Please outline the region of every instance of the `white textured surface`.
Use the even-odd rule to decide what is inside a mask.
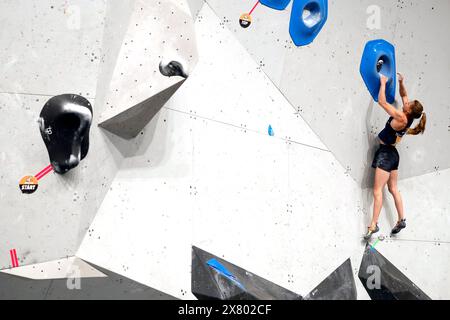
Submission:
[[[189,6],[191,14],[194,20],[197,18],[198,14],[202,8],[205,3],[205,0],[186,0]]]
[[[241,28],[239,24],[239,17],[244,13],[248,13],[256,3],[256,0],[206,0],[217,16],[221,19],[221,23],[229,28],[261,67],[274,83],[279,87],[284,67],[284,61],[286,53],[294,46],[289,34],[289,21],[291,13],[292,1],[283,11],[274,10],[261,4],[256,8],[252,14],[252,23],[250,27],[246,29]]]
[[[450,165],[450,153],[449,149],[450,133],[450,72],[450,59],[447,53],[450,49],[450,37],[448,33],[450,29],[450,0],[433,0],[431,1],[419,1],[405,2],[400,11],[399,21],[396,31],[394,40],[397,45],[397,61],[400,71],[404,73],[409,96],[413,99],[419,99],[423,104],[428,117],[427,131],[422,137],[406,139],[400,146],[399,150],[401,154],[401,173],[404,178],[418,175],[422,173],[448,169]],[[421,21],[420,26],[415,22]]]
[[[450,217],[448,213],[450,209],[450,169],[445,170],[403,180],[399,182],[399,189],[402,195],[404,203],[407,227],[395,236],[389,237],[390,232],[397,220],[397,215],[394,202],[389,193],[385,190],[384,204],[379,223],[380,229],[379,235],[385,235],[387,240],[377,243],[376,249],[381,253],[432,299],[450,299],[450,277],[449,273],[450,257],[450,239],[448,232],[450,225]],[[367,211],[371,214],[373,196],[369,195],[366,205]],[[367,194],[372,192],[368,190],[363,190],[363,199],[367,199]],[[369,224],[370,215],[366,215],[365,224]]]
[[[450,60],[445,56],[450,47],[449,24],[450,2],[446,0],[414,1],[395,3],[389,0],[365,0],[348,2],[329,0],[329,18],[321,33],[311,45],[298,48],[291,44],[288,31],[290,7],[281,12],[260,6],[253,12],[253,24],[245,30],[239,27],[238,18],[241,13],[249,11],[254,1],[231,0],[227,1],[207,0],[221,20],[235,35],[265,72],[313,129],[355,180],[364,187],[369,186],[372,179],[370,167],[373,155],[376,135],[384,125],[388,117],[378,106],[374,106],[359,73],[359,66],[364,45],[369,40],[383,38],[396,45],[398,70],[404,73],[410,96],[423,102],[429,117],[427,135],[417,138],[406,138],[400,147],[401,158],[401,179],[430,172],[436,167],[444,169],[450,166],[450,152],[440,152],[450,137],[448,129],[450,114],[450,74],[441,70],[450,70]],[[370,29],[366,23],[372,14],[367,14],[367,9],[374,5],[380,8],[381,29]]]
[[[94,100],[96,92],[105,10],[105,1],[67,1],[1,1],[0,18],[3,26],[8,26],[1,29],[3,45],[0,55],[1,67],[0,88],[13,93],[0,93],[1,124],[0,129],[0,226],[0,269],[12,267],[8,251],[16,248],[20,266],[58,259],[74,254],[109,188],[122,159],[120,154],[110,142],[116,139],[103,133],[97,126],[99,114],[103,107]],[[77,168],[63,176],[52,173],[40,181],[38,191],[30,196],[20,193],[18,182],[23,176],[36,174],[49,164],[48,154],[40,134],[37,121],[42,108],[50,97],[61,93],[79,93],[89,99],[93,106],[94,117],[90,135],[90,152]],[[79,30],[71,17],[77,7],[80,14]]]
[[[0,237],[0,270],[12,266],[8,253],[10,249],[16,249],[20,266],[57,259],[74,254],[109,188],[121,161],[121,156],[115,148],[109,145],[109,140],[97,126],[96,104],[93,100],[94,119],[90,135],[90,152],[78,167],[64,175],[50,173],[39,182],[38,190],[32,195],[21,194],[18,183],[23,176],[36,174],[49,164],[48,154],[40,134],[37,120],[40,112],[49,97],[43,96],[0,94],[0,111],[4,125],[0,126],[0,141],[2,148],[0,152],[0,223],[2,227]]]
[[[427,241],[433,241],[450,243],[450,238],[448,231],[450,224],[450,183],[450,169],[448,169],[417,177],[409,178],[399,182],[399,189],[402,195],[404,203],[405,215],[407,222],[407,228],[395,237],[402,240]],[[382,234],[389,234],[398,219],[393,199],[386,188],[385,192],[383,209],[380,218],[380,226]],[[368,204],[370,210],[372,205],[372,197],[370,194]],[[365,189],[363,193],[371,192]],[[366,221],[368,226],[369,220]]]
[[[128,161],[134,163],[130,168],[126,165],[119,173],[80,248],[76,256],[137,281],[181,298],[193,298],[190,293],[190,276],[192,212],[193,198],[189,193],[192,179],[192,142],[189,116],[163,109],[144,131],[144,153]]]
[[[67,93],[73,93],[80,94],[89,98],[95,98],[96,92],[96,84],[101,51],[103,27],[103,20],[105,13],[105,0],[90,1],[80,0],[1,0],[0,5],[0,68],[0,92],[47,94],[52,95]]]
[[[77,257],[68,257],[68,258],[31,265],[0,271],[8,274],[26,278],[36,280],[41,280],[64,279],[73,277],[82,278],[89,278],[108,277]]]
[[[446,300],[450,299],[450,270],[449,266],[450,248],[450,243],[428,242],[418,241],[420,242],[408,241],[385,241],[377,243],[375,248],[433,300]]]
[[[298,293],[306,294],[338,266],[349,257],[361,256],[363,246],[358,240],[363,231],[360,214],[358,186],[328,151],[316,148],[321,145],[301,119],[294,115],[290,107],[251,62],[227,30],[223,29],[208,7],[204,7],[197,21],[197,27],[204,31],[198,35],[200,61],[194,74],[147,127],[136,148],[136,156],[126,159],[77,255],[87,260],[179,298],[191,298],[190,283],[191,244],[196,245]],[[218,69],[229,94],[216,99],[223,105],[223,114],[211,101],[218,91],[214,90],[215,80],[198,82],[222,64],[229,65],[228,70]],[[273,128],[280,128],[280,137],[271,137],[266,133],[268,123],[258,119],[275,115],[275,110],[281,119]],[[258,92],[244,110],[232,106],[249,91]],[[203,52],[211,50],[212,34],[217,38],[214,60]],[[274,110],[262,109],[273,96],[280,104],[273,104]],[[303,145],[284,138],[288,134],[297,138]],[[240,125],[248,121],[247,129]],[[228,50],[221,50],[221,42]],[[249,82],[248,74],[255,74]]]
[[[304,296],[350,256],[356,277],[364,249],[361,239],[373,209],[371,191],[360,187],[372,183],[370,164],[374,136],[387,119],[384,113],[374,108],[358,72],[360,55],[366,41],[380,36],[398,43],[398,62],[408,81],[411,97],[422,97],[430,117],[427,133],[422,137],[405,139],[400,148],[402,173],[399,186],[405,201],[408,227],[392,241],[379,242],[377,248],[433,299],[449,298],[448,249],[449,169],[448,153],[449,88],[447,48],[448,1],[412,1],[405,4],[393,4],[389,0],[345,2],[330,0],[330,20],[314,43],[304,48],[293,48],[288,33],[290,6],[281,12],[260,6],[254,12],[252,26],[245,30],[238,26],[239,15],[251,9],[255,0],[208,1],[218,16],[205,4],[194,25],[199,47],[199,63],[189,79],[136,139],[126,141],[97,129],[98,117],[108,105],[111,81],[144,97],[152,94],[129,82],[120,80],[115,66],[134,72],[139,68],[120,60],[126,53],[122,39],[127,32],[131,43],[137,0],[89,2],[89,6],[101,7],[102,12],[82,9],[83,21],[96,21],[91,30],[84,24],[70,43],[43,40],[39,35],[60,35],[52,23],[63,23],[65,19],[47,13],[46,5],[55,5],[54,14],[60,16],[62,2],[4,1],[0,18],[15,28],[2,30],[3,41],[14,41],[14,50],[25,48],[29,41],[40,59],[20,52],[21,67],[14,69],[19,60],[4,47],[0,59],[2,63],[1,88],[26,94],[0,94],[0,183],[0,269],[9,267],[8,249],[16,248],[21,266],[72,255],[85,235],[77,256],[179,298],[193,298],[190,292],[191,245],[195,245]],[[37,193],[31,196],[21,195],[17,184],[22,175],[36,173],[49,163],[35,120],[48,97],[66,90],[95,97],[90,153],[77,169],[64,178],[51,174],[42,180]],[[367,6],[378,3],[382,10],[382,30],[370,30],[365,27]],[[392,200],[388,200],[380,218],[381,233],[388,234],[396,218]],[[30,30],[28,21],[17,23],[21,5],[27,15],[35,6],[33,24],[42,28]],[[85,53],[84,44],[101,51],[91,66],[79,58]],[[191,20],[190,6],[183,0],[173,0],[176,10]],[[355,278],[359,299],[369,298],[359,280]],[[105,30],[102,44],[97,30],[104,20]],[[62,78],[47,71],[51,66],[58,76],[66,71],[72,76]],[[270,123],[276,135],[270,138],[267,132]],[[45,78],[42,82],[32,80],[36,73]],[[146,42],[133,42],[134,49],[141,48]],[[158,45],[154,59],[165,52]],[[117,96],[116,101],[136,102]],[[426,175],[408,178],[428,171],[436,171]],[[178,47],[175,40],[167,48]],[[23,38],[14,32],[24,32]]]
[[[119,51],[105,99],[107,107],[101,116],[100,122],[107,120],[168,88],[184,79],[180,77],[167,77],[162,75],[159,70],[159,65],[162,60],[170,61],[175,60],[182,64],[187,75],[194,69],[197,59],[196,42],[192,18],[185,1],[136,0],[132,3],[133,9],[129,22],[123,27],[127,29]],[[115,33],[115,28],[110,30]],[[110,41],[115,41],[113,37]]]
[[[322,149],[327,149],[292,107],[252,58],[227,29],[222,26],[219,18],[206,6],[201,12],[195,25],[200,59],[193,73],[180,90],[179,94],[175,96],[165,105],[169,108],[186,112],[194,116],[198,115],[209,119],[227,123],[251,131],[267,134],[269,125],[273,128],[275,137],[288,140]]]

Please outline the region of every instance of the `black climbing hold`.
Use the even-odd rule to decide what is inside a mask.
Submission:
[[[84,97],[74,94],[63,94],[51,98],[44,106],[40,114],[39,122],[41,135],[47,148],[51,164],[56,173],[63,174],[76,167],[87,155],[89,148],[89,133],[93,115],[92,107],[89,101]]]
[[[171,61],[168,63],[161,62],[159,66],[159,69],[162,75],[169,77],[176,76],[180,76],[184,78],[186,78],[189,76],[185,73],[183,65],[180,62],[176,61]]]

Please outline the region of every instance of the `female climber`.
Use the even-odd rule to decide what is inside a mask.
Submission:
[[[386,84],[389,79],[381,74],[380,79],[381,85],[379,93],[379,104],[390,116],[385,127],[379,134],[380,146],[375,155],[372,165],[372,167],[376,169],[373,190],[374,200],[373,217],[367,233],[364,238],[367,240],[375,233],[379,231],[378,221],[382,206],[383,196],[383,190],[386,184],[394,199],[398,215],[398,221],[392,230],[392,234],[396,234],[406,227],[406,220],[404,215],[402,198],[397,187],[399,160],[399,155],[396,146],[405,134],[412,135],[424,134],[427,119],[421,103],[416,100],[410,102],[408,98],[406,89],[404,85],[404,77],[399,73],[399,80],[400,94],[403,104],[402,110],[397,109],[386,101]],[[410,128],[415,119],[420,119],[419,125],[412,129]]]

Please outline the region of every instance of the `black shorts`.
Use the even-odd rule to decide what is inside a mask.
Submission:
[[[373,168],[379,168],[385,171],[390,172],[396,170],[398,170],[400,157],[398,152],[395,146],[381,144],[375,155],[372,165]]]

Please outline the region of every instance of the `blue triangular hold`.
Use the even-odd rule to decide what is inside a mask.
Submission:
[[[209,266],[230,280],[235,283],[241,288],[243,289],[244,288],[243,286],[231,272],[216,259],[214,258],[208,261],[207,264]]]

